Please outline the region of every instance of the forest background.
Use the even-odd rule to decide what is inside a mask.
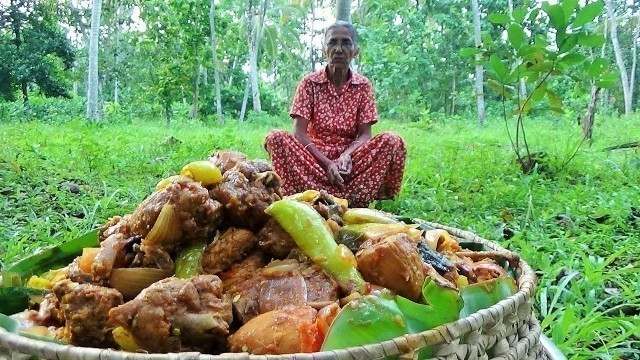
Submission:
[[[640,28],[640,3],[636,0],[579,1],[389,0],[331,1],[327,0],[103,1],[0,0],[0,250],[1,266],[45,245],[57,243],[103,223],[108,217],[131,212],[160,179],[176,172],[187,162],[206,157],[212,150],[232,148],[263,158],[262,139],[271,128],[290,128],[288,109],[300,77],[322,65],[323,27],[339,18],[349,18],[359,30],[361,53],[353,65],[374,83],[381,122],[376,131],[397,130],[408,142],[409,155],[402,193],[396,201],[377,204],[386,211],[416,216],[473,231],[518,252],[536,268],[540,281],[535,306],[544,330],[570,359],[640,359],[640,274],[637,261],[640,251],[639,142],[637,46]]]

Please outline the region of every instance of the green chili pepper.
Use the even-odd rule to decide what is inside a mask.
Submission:
[[[309,258],[321,267],[336,280],[342,289],[348,292],[357,292],[364,294],[367,288],[366,283],[356,268],[355,257],[345,246],[338,246],[326,222],[319,213],[307,204],[290,199],[285,199],[274,202],[264,211],[273,217],[286,232],[290,234],[296,243]]]
[[[177,257],[175,263],[175,276],[179,278],[187,279],[198,275],[201,267],[201,259],[207,244],[206,242],[197,242],[183,249]]]
[[[349,225],[354,224],[368,223],[389,224],[395,224],[399,223],[395,216],[385,212],[373,209],[365,208],[352,208],[354,209],[349,209],[344,213],[343,217],[345,224]]]

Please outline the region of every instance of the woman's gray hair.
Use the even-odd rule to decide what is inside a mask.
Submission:
[[[355,27],[352,23],[345,21],[339,20],[334,23],[325,29],[325,38],[329,31],[336,28],[346,28],[351,34],[351,38],[356,49],[358,48],[358,35],[357,31]]]

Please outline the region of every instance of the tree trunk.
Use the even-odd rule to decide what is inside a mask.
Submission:
[[[593,141],[593,127],[597,105],[598,96],[601,89],[592,83],[590,94],[590,98],[588,106],[586,115],[582,118],[580,124],[583,130],[583,139],[589,141],[589,146],[591,146]]]
[[[336,20],[341,21],[351,22],[351,15],[350,17],[351,9],[351,0],[337,0],[336,5]]]
[[[202,70],[202,65],[199,63],[196,69],[196,77],[194,89],[194,96],[192,105],[190,113],[190,118],[195,120],[198,116],[199,104],[199,86],[201,78]]]
[[[214,81],[216,102],[217,120],[220,125],[223,121],[223,116],[221,102],[220,82],[219,69],[219,65],[217,53],[217,39],[215,31],[215,4],[214,0],[210,0],[210,10],[209,14],[210,26],[210,35],[212,54],[214,70]]]
[[[486,121],[483,86],[483,68],[480,64],[476,66],[475,74],[476,92],[478,120],[480,124],[485,124]],[[473,17],[474,21],[474,26],[475,44],[476,48],[480,48],[482,46],[480,20],[480,12],[478,2],[478,0],[471,0],[472,4]],[[481,56],[479,53],[476,57],[478,64],[481,60]]]
[[[99,80],[98,73],[98,56],[99,34],[100,24],[101,2],[103,0],[93,0],[91,20],[91,29],[89,51],[89,66],[88,73],[87,96],[87,118],[93,121],[100,121],[100,115],[98,107],[98,85]]]
[[[631,105],[633,105],[633,98],[635,89],[635,78],[637,63],[637,42],[640,35],[640,14],[639,12],[636,27],[633,38],[632,47],[632,63],[631,70],[630,83]]]
[[[115,39],[114,64],[115,62],[114,71],[114,103],[119,103],[119,72],[120,54],[119,47],[121,35],[121,31],[120,26],[121,26],[120,17],[120,6],[117,7],[116,14]]]
[[[266,10],[267,0],[261,0],[261,5],[260,9],[254,9],[252,2],[251,0],[250,1],[247,23],[248,25],[249,44],[249,55],[250,75],[252,95],[253,105],[253,110],[257,112],[261,111],[260,95],[259,91],[258,74],[258,58],[259,46]]]
[[[454,66],[454,68],[452,82],[451,104],[451,114],[449,115],[453,115],[455,114],[456,96],[456,70]]]
[[[244,91],[243,97],[240,114],[239,118],[239,122],[243,122],[245,117],[250,87],[251,87],[251,83],[250,79],[247,79]]]
[[[625,115],[631,115],[631,96],[629,80],[620,45],[618,40],[617,29],[617,20],[612,0],[605,0],[607,9],[607,13],[611,23],[610,33],[617,65],[619,69],[623,91]]]
[[[605,39],[605,41],[602,46],[601,48],[601,52],[600,57],[605,58],[606,52],[606,48],[608,32],[608,19],[604,18],[604,16],[603,15],[604,20],[603,29],[603,35]],[[609,89],[604,89],[602,97],[601,104],[603,106],[608,106],[609,104]]]

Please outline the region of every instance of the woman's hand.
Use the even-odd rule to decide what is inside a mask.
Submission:
[[[344,188],[344,180],[340,173],[337,163],[329,160],[328,164],[326,165],[326,169],[327,179],[330,184],[339,188],[342,189]]]
[[[352,170],[352,161],[351,156],[350,154],[345,152],[336,160],[336,163],[338,167],[339,174],[347,179],[350,175]]]

